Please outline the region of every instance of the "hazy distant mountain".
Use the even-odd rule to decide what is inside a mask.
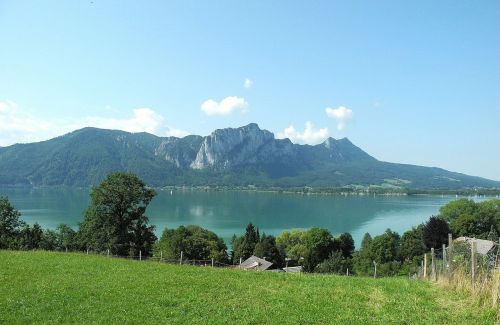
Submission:
[[[160,137],[146,133],[130,133],[122,131],[86,128],[43,142],[16,145],[0,148],[0,185],[54,185],[87,186],[99,183],[111,171],[130,171],[138,174],[149,184],[154,186],[175,185],[246,185],[292,187],[310,186],[315,187],[334,187],[348,185],[378,185],[411,188],[440,188],[447,189],[473,187],[500,187],[500,182],[447,171],[439,168],[399,164],[378,161],[345,138],[338,140],[331,138],[315,146],[294,144],[288,139],[275,139],[271,132],[260,129],[256,123],[242,127],[216,130],[206,137],[193,135],[182,138]]]

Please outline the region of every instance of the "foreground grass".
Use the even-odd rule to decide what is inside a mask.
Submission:
[[[376,279],[349,277],[248,272],[237,270],[168,265],[151,262],[130,261],[89,255],[46,252],[22,252],[0,251],[0,323],[216,323],[291,323],[295,324],[314,323],[318,324],[341,323],[436,323],[491,324],[497,321],[497,310],[477,306],[468,298],[428,283],[398,278]]]

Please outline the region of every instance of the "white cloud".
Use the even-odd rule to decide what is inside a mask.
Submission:
[[[352,110],[343,106],[341,106],[335,109],[328,107],[325,110],[326,113],[328,117],[335,119],[337,122],[337,129],[339,130],[343,130],[350,119],[352,119],[353,114]]]
[[[169,128],[164,135],[167,136],[169,136],[181,138],[186,136],[190,134],[189,132],[182,130],[173,128]]]
[[[201,110],[210,116],[217,115],[227,115],[232,113],[236,111],[246,112],[248,107],[248,103],[243,97],[230,96],[225,98],[221,101],[219,103],[213,100],[214,99],[209,99],[203,102],[201,106]]]
[[[163,122],[164,118],[153,110],[149,108],[138,108],[133,110],[133,116],[130,118],[121,119],[101,117],[86,117],[82,126],[90,126],[107,129],[116,129],[131,132],[146,132],[155,134],[161,132],[164,127]],[[82,123],[80,122],[76,122],[77,125]]]
[[[295,129],[294,125],[291,125],[283,130],[283,132],[278,133],[277,138],[289,138],[292,142],[296,143],[305,144],[317,144],[322,142],[329,136],[329,132],[327,128],[316,129],[313,123],[309,121],[305,123],[305,129],[301,132]]]
[[[247,78],[244,81],[244,88],[249,89],[252,87],[253,83],[253,81],[251,79]]]
[[[0,146],[10,145],[16,143],[22,143],[46,140],[87,126],[108,129],[116,129],[131,132],[146,132],[162,136],[173,136],[180,137],[190,134],[185,131],[168,127],[164,122],[164,117],[150,108],[137,108],[132,111],[132,116],[128,118],[121,118],[94,116],[87,116],[77,119],[54,119],[35,116],[19,108],[17,104],[11,101],[4,101],[0,103]]]

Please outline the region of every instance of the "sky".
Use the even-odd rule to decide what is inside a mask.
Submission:
[[[379,160],[438,167],[500,181],[500,1],[469,1],[202,1],[10,1],[0,0],[0,146],[44,140],[87,126],[151,133],[161,136],[208,135],[216,128],[237,127],[253,122],[281,138],[287,137],[296,143],[318,144],[328,137],[347,138]]]

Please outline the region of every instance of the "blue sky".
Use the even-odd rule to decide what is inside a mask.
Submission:
[[[442,167],[451,170],[500,180],[500,2],[496,1],[190,1],[94,1],[0,1],[0,146],[46,139],[87,125],[153,133],[160,135],[208,134],[216,128],[235,127],[254,122],[282,137],[287,136],[297,143],[318,143],[328,136],[349,139],[380,160]]]

